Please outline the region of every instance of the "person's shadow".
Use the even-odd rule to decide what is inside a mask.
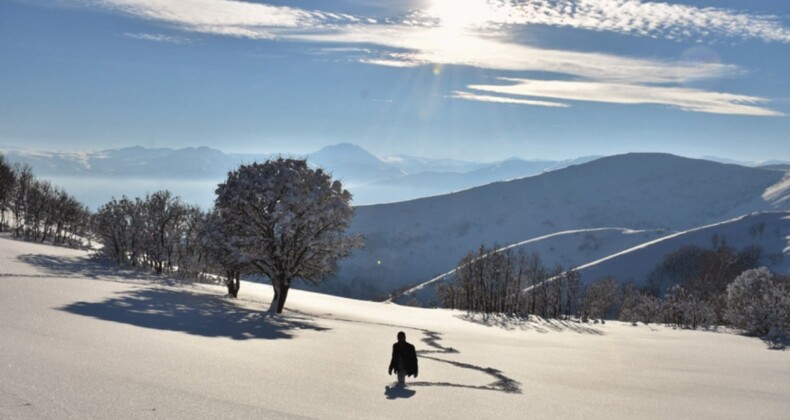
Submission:
[[[400,398],[409,398],[415,395],[416,391],[407,388],[403,385],[399,385],[385,386],[385,395],[388,399],[392,400]]]

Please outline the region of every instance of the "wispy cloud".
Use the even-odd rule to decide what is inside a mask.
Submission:
[[[451,96],[452,98],[469,100],[474,101],[513,104],[534,106],[555,107],[568,107],[568,105],[563,103],[544,101],[514,98],[499,96],[484,95],[460,91],[455,91]]]
[[[403,2],[405,17],[397,18],[360,16],[233,0],[85,0],[92,3],[142,18],[169,23],[190,31],[253,38],[269,38],[288,35],[282,29],[314,29],[333,25],[376,24],[396,23],[408,26],[487,28],[497,26],[541,24],[545,25],[676,39],[719,37],[758,39],[770,42],[790,43],[790,29],[782,16],[761,15],[714,7],[701,8],[688,5],[636,0],[431,0],[423,10],[406,10],[414,5],[410,2]]]
[[[657,104],[670,106],[689,111],[722,114],[760,116],[780,116],[784,114],[758,105],[768,101],[764,98],[726,93],[704,91],[692,88],[636,85],[588,81],[559,81],[504,78],[500,80],[512,82],[507,85],[470,85],[469,89],[500,94],[542,98],[624,104]]]
[[[764,41],[790,43],[790,29],[780,16],[750,14],[727,9],[710,7],[700,8],[688,5],[659,2],[645,2],[638,0],[530,0],[528,1],[488,1],[487,3],[500,10],[498,23],[517,24],[541,24],[577,28],[600,31],[607,31],[673,39],[705,38],[710,36],[750,39],[760,39]]]
[[[89,0],[95,4],[141,18],[170,24],[184,30],[202,33],[260,39],[268,39],[276,37],[273,30],[287,28],[313,28],[321,26],[325,22],[339,21],[353,23],[358,19],[352,16],[317,11],[313,12],[295,8],[231,0]]]
[[[693,112],[766,116],[783,115],[760,105],[768,101],[763,98],[682,87],[688,81],[742,76],[747,73],[739,66],[715,62],[694,62],[626,57],[613,54],[540,48],[515,41],[509,32],[513,27],[538,24],[666,38],[725,37],[790,43],[790,30],[781,17],[745,13],[721,8],[699,8],[686,5],[632,0],[432,0],[424,10],[406,12],[398,17],[367,17],[232,0],[85,0],[139,18],[160,22],[185,31],[257,39],[279,39],[320,45],[335,54],[347,54],[349,58],[366,64],[399,67],[409,67],[432,64],[459,65],[499,71],[538,72],[553,80],[511,79],[512,85],[471,85],[470,89],[490,93],[454,92],[450,98],[488,102],[560,107],[567,104],[529,98],[512,98],[516,95],[567,100],[635,104],[649,103],[666,105]],[[164,36],[137,34],[131,36],[151,41],[174,42]]]
[[[738,74],[742,72],[737,66],[718,63],[688,62],[675,62],[629,58],[610,54],[544,49],[506,41],[494,36],[483,36],[474,31],[465,29],[429,28],[398,25],[357,25],[310,33],[292,33],[287,36],[295,40],[340,44],[375,44],[407,52],[389,53],[370,63],[390,65],[399,62],[410,65],[435,64],[464,65],[488,69],[518,71],[535,71],[570,75],[600,80],[654,83],[680,83],[690,80],[718,77],[722,74]]]
[[[192,42],[189,38],[178,36],[174,36],[161,34],[139,33],[125,33],[124,36],[134,39],[156,42],[178,44],[189,44]]]

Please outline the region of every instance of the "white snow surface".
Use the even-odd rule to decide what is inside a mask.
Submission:
[[[77,419],[356,418],[412,418],[449,419],[470,418],[655,419],[678,418],[721,419],[786,419],[790,406],[790,352],[770,350],[761,340],[727,333],[675,330],[661,326],[635,326],[614,322],[602,325],[469,317],[458,311],[416,308],[353,300],[293,290],[282,315],[271,317],[264,314],[272,293],[268,285],[243,283],[239,300],[226,299],[220,286],[183,283],[121,269],[89,257],[84,252],[2,239],[0,247],[0,419]],[[403,330],[420,353],[420,375],[404,389],[390,388],[395,378],[386,374],[391,348],[398,330]]]

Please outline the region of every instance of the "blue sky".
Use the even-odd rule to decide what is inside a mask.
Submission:
[[[533,0],[529,1],[443,0],[250,1],[210,0],[79,0],[33,1],[0,0],[0,147],[87,150],[139,145],[161,147],[210,146],[229,152],[310,152],[338,142],[354,142],[378,155],[403,154],[476,160],[494,160],[514,156],[526,158],[561,158],[640,151],[660,151],[695,157],[709,155],[745,160],[790,159],[790,2],[782,0],[740,1]]]

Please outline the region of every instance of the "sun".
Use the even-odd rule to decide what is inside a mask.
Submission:
[[[483,26],[488,23],[497,21],[501,17],[502,11],[502,5],[498,2],[486,0],[431,0],[430,4],[425,11],[426,14],[438,20],[440,27],[456,29],[471,28]]]

